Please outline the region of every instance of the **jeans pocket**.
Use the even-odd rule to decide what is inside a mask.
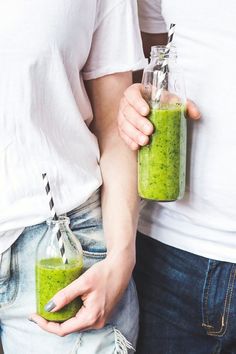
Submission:
[[[106,253],[96,252],[92,252],[84,251],[83,249],[83,270],[84,272],[94,265],[95,264],[101,261],[106,258]]]
[[[228,324],[229,315],[235,280],[236,269],[236,265],[234,264],[216,261],[214,260],[209,260],[208,266],[203,293],[202,310],[203,317],[203,321],[202,325],[205,329],[208,335],[215,336],[223,336],[227,330]]]
[[[102,216],[99,191],[97,191],[81,206],[73,210],[67,214],[70,219],[70,227],[75,236],[77,237],[81,244],[83,250],[84,266],[84,270],[86,270],[99,261],[105,259],[107,250],[106,249],[105,241],[104,237],[102,220]]]
[[[82,246],[85,256],[91,258],[104,258],[104,254],[106,254],[106,248],[103,230],[102,217],[101,207],[100,202],[99,192],[96,192],[93,196],[89,198],[87,202],[80,207],[73,210],[67,214],[70,219],[70,227],[73,232],[79,240]]]
[[[7,305],[11,304],[15,299],[17,294],[18,288],[19,277],[18,266],[17,256],[16,252],[14,252],[13,248],[10,248],[0,255],[0,308],[2,308]]]
[[[11,272],[11,248],[10,248],[1,254],[0,255],[0,293],[4,291],[4,286],[9,280]]]

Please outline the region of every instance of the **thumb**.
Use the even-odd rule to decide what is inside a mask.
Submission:
[[[187,116],[191,119],[196,120],[201,118],[201,114],[196,104],[192,101],[188,99],[187,102]]]
[[[79,296],[83,295],[86,290],[86,286],[83,275],[82,275],[66,287],[61,290],[55,294],[51,300],[45,305],[44,309],[48,312],[55,312],[62,308],[66,305],[70,303],[76,298]]]

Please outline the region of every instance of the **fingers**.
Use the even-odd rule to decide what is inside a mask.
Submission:
[[[201,114],[198,108],[194,102],[190,100],[187,100],[187,115],[190,119],[197,120],[201,118]]]
[[[45,310],[49,312],[54,312],[59,310],[79,296],[83,294],[87,291],[89,287],[89,283],[84,281],[84,275],[81,276],[66,287],[58,292],[45,306]]]
[[[99,329],[105,326],[105,318],[104,313],[100,312],[96,309],[88,306],[88,310],[86,305],[86,307],[82,306],[82,307],[79,311],[76,316],[62,323],[50,322],[46,320],[37,314],[32,314],[29,319],[36,324],[42,329],[48,332],[53,333],[57,335],[62,337],[68,334],[79,331],[83,331],[91,329]]]
[[[142,96],[141,92],[142,88],[142,84],[133,84],[129,88],[128,87],[124,93],[124,96],[129,104],[137,111],[140,115],[145,116],[149,113],[149,107],[147,103]]]
[[[153,127],[151,123],[144,115],[148,114],[149,110],[149,107],[145,100],[142,98],[141,91],[141,84],[135,84],[130,87],[126,90],[123,98],[121,101],[119,113],[118,117],[118,121],[119,131],[122,138],[129,147],[133,150],[137,150],[139,146],[143,146],[147,144],[149,140],[148,136],[152,134],[153,130]]]
[[[121,123],[119,127],[120,131],[120,134],[123,139],[123,136],[125,141],[133,150],[138,149],[139,145],[143,146],[147,144],[149,139],[147,135],[143,134],[140,130],[140,128],[136,128],[128,119],[124,118],[123,117],[122,125]],[[140,119],[139,117],[138,120]],[[141,118],[144,119],[146,118]]]
[[[153,127],[150,121],[145,117],[144,117],[137,112],[134,108],[127,103],[126,105],[124,101],[124,107],[122,111],[124,118],[123,123],[125,123],[127,121],[139,131],[145,135],[149,135],[152,133],[153,129]]]
[[[130,149],[134,151],[139,149],[139,145],[134,141],[127,135],[121,130],[120,131],[120,135],[123,140],[130,148]]]

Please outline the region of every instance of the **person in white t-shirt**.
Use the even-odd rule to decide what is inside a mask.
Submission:
[[[5,354],[98,353],[132,353],[136,342],[138,325],[138,304],[134,285],[130,279],[134,265],[136,222],[138,211],[135,172],[136,167],[135,156],[119,137],[116,120],[120,99],[124,90],[131,84],[131,71],[142,68],[146,62],[143,55],[135,0],[67,0],[31,0],[0,1],[0,234],[0,334]],[[66,214],[70,217],[70,226],[80,241],[84,250],[85,272],[75,282],[56,294],[46,307],[47,311],[56,311],[79,296],[83,299],[83,306],[75,317],[61,324],[47,321],[35,314],[35,283],[34,272],[36,247],[46,230],[45,220],[51,216],[42,178],[44,172],[48,175],[57,215]],[[99,189],[101,185],[101,204]]]
[[[197,104],[202,115],[199,121],[189,121],[188,140],[187,186],[183,200],[169,203],[146,202],[140,216],[137,240],[137,263],[135,271],[135,277],[140,303],[140,331],[138,343],[137,354],[173,354],[236,353],[236,285],[235,281],[236,267],[236,166],[234,162],[236,158],[236,122],[235,118],[236,76],[236,29],[234,24],[236,15],[236,3],[232,0],[226,3],[211,0],[207,1],[181,0],[175,3],[169,0],[139,0],[140,25],[144,41],[144,49],[150,52],[150,46],[159,44],[166,40],[166,33],[171,23],[177,24],[174,39],[178,55],[178,60],[185,74],[187,95]],[[126,90],[120,106],[119,124],[122,137],[133,150],[147,143],[153,128],[145,117],[149,109],[142,97],[140,84],[135,84]],[[191,112],[192,118],[198,118],[199,112],[192,107]]]

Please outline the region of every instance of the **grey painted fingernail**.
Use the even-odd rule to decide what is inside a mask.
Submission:
[[[36,324],[37,324],[34,319],[30,318],[28,318],[28,320]]]
[[[52,301],[54,300],[51,300],[45,305],[44,310],[48,312],[52,311],[56,306],[56,304]]]

